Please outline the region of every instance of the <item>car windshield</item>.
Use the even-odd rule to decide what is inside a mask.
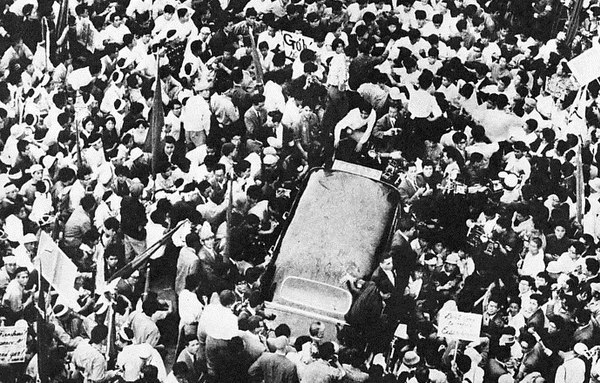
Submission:
[[[289,277],[284,280],[281,290],[281,298],[295,304],[334,314],[344,314],[349,310],[352,303],[352,296],[348,291],[340,288],[323,283],[303,278],[293,277]]]

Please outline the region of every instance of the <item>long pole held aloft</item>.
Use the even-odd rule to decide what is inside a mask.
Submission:
[[[228,179],[229,177],[228,184],[229,193],[228,204],[226,214],[226,239],[224,252],[223,256],[225,262],[230,259],[230,254],[231,244],[230,246],[231,238],[231,220],[233,205],[233,174],[229,174]]]
[[[141,254],[136,257],[132,260],[126,265],[115,273],[107,282],[111,282],[120,277],[122,277],[133,271],[137,269],[149,259],[152,254],[153,254],[171,238],[174,233],[178,230],[185,224],[191,222],[187,219],[180,222],[173,228],[166,233],[162,238],[147,249]]]
[[[576,35],[580,25],[580,15],[582,8],[583,4],[583,0],[575,0],[574,6],[569,16],[568,23],[568,27],[566,35],[566,42],[569,47],[571,45]]]
[[[37,328],[38,366],[38,375],[40,383],[48,383],[47,366],[47,360],[48,344],[47,339],[46,318],[46,308],[43,284],[42,283],[42,266],[40,261],[38,273],[38,285],[39,291],[38,304],[39,308],[37,316]]]

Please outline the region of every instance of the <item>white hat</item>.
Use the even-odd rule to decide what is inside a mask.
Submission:
[[[589,350],[587,346],[585,344],[581,343],[578,343],[574,345],[574,352],[579,355],[585,355]]]
[[[400,100],[401,98],[401,94],[400,90],[396,87],[391,87],[389,93],[389,97],[393,100]]]
[[[590,188],[597,192],[600,192],[600,178],[596,178],[589,180],[588,185],[589,183]]]
[[[205,221],[202,226],[200,232],[200,239],[203,240],[209,239],[214,237],[211,226],[210,225],[207,221]]]
[[[266,156],[267,155],[277,155],[277,153],[276,149],[270,146],[269,147],[265,147],[263,150],[263,154]]]
[[[121,83],[124,79],[124,76],[123,72],[119,71],[114,71],[111,76],[112,81],[117,84]]]
[[[20,139],[24,137],[26,133],[25,127],[20,124],[14,124],[10,129],[11,136],[16,137],[14,138]]]
[[[36,126],[39,122],[39,117],[37,114],[33,113],[27,113],[24,117],[23,121],[24,121],[27,126]]]
[[[407,325],[402,323],[399,323],[395,331],[394,336],[400,339],[408,340],[409,338],[407,331]]]
[[[35,234],[29,233],[25,235],[24,235],[21,241],[22,244],[38,242],[38,239]]]
[[[18,187],[13,183],[8,183],[8,184],[4,186],[4,193],[8,193],[14,190],[18,190]]]
[[[67,306],[60,304],[59,304],[55,306],[53,310],[55,317],[60,317],[65,315],[69,312],[69,308]]]
[[[132,162],[138,159],[143,156],[144,153],[143,153],[142,149],[136,147],[132,149],[129,156],[129,160]]]
[[[98,173],[98,182],[103,185],[104,185],[108,184],[111,180],[113,175],[110,167],[108,166],[101,166]]]
[[[125,109],[126,103],[126,102],[120,99],[116,99],[114,102],[113,107],[114,105],[114,110],[119,113],[120,113]]]
[[[26,170],[27,173],[32,174],[35,172],[39,171],[43,171],[43,169],[42,165],[36,164],[35,164],[31,166]]]
[[[562,269],[558,261],[550,261],[546,269],[547,272],[550,273],[561,273],[562,271]]]
[[[457,253],[451,253],[446,257],[445,262],[445,263],[457,265],[460,259]]]
[[[266,155],[263,159],[263,163],[266,165],[272,165],[276,164],[279,160],[279,157],[275,155],[269,154],[270,155]]]
[[[57,160],[57,159],[55,156],[47,155],[43,157],[42,162],[43,166],[48,169],[52,167]]]
[[[13,255],[9,255],[11,256],[6,256],[2,258],[5,265],[9,263],[16,263],[16,257]]]
[[[500,171],[499,176],[504,187],[505,188],[511,190],[515,188],[518,184],[519,183],[519,179],[517,175],[513,173],[501,172]]]
[[[421,360],[420,356],[414,351],[407,351],[404,355],[402,361],[403,364],[409,367],[416,366]]]

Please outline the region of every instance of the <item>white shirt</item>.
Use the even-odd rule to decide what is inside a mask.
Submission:
[[[207,335],[215,339],[229,340],[238,335],[238,323],[237,318],[229,308],[221,306],[220,304],[214,304],[207,307],[200,319],[199,326],[204,328]]]
[[[184,124],[184,128],[186,131],[195,132],[203,131],[208,135],[210,131],[210,123],[211,113],[209,103],[200,95],[196,95],[189,98],[181,114],[181,120]]]
[[[376,114],[375,109],[372,109],[370,115],[365,119],[362,118],[360,110],[356,108],[348,112],[348,114],[335,126],[334,135],[335,142],[338,143],[340,139],[342,129],[349,128],[355,130],[359,129],[366,125],[366,129],[364,133],[360,139],[359,143],[364,144],[370,137],[373,128],[376,122]]]
[[[412,118],[426,118],[430,116],[437,117],[441,116],[442,112],[434,96],[425,90],[420,89],[411,93],[410,98],[407,109],[410,113]]]
[[[158,377],[159,381],[164,382],[167,375],[163,360],[157,350],[147,343],[143,343],[141,344],[125,346],[122,351],[118,355],[116,365],[122,369],[123,373],[122,378],[129,383],[137,380],[141,377],[141,369],[146,364],[155,366],[158,370]],[[150,354],[150,358],[145,362],[139,355]]]
[[[344,53],[339,54],[335,53],[332,57],[329,67],[329,72],[327,80],[327,85],[337,86],[342,85],[346,85],[348,80],[348,75],[347,58]]]
[[[544,253],[540,250],[537,255],[533,255],[530,251],[526,254],[523,260],[523,263],[520,270],[520,275],[527,275],[535,278],[538,273],[545,271]]]
[[[202,315],[204,307],[198,299],[196,294],[188,290],[185,289],[180,292],[178,299],[179,314],[181,319],[180,326],[193,323],[199,321]]]

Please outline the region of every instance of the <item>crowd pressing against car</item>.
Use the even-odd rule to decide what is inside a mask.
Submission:
[[[528,382],[581,383],[600,379],[597,347],[600,343],[600,210],[598,81],[589,84],[582,99],[567,62],[598,43],[598,4],[585,1],[576,38],[567,40],[565,20],[572,17],[574,2],[536,0],[532,2],[455,0],[291,0],[210,1],[172,0],[64,1],[2,0],[0,23],[0,219],[3,229],[0,252],[1,325],[28,327],[27,354],[22,363],[0,364],[0,381],[192,383],[201,382],[368,382],[437,383]],[[330,166],[334,158],[380,169],[385,180],[398,186],[403,213],[390,249],[381,254],[373,275],[348,275],[342,280],[356,297],[336,340],[324,338],[329,323],[315,321],[309,328],[292,329],[267,310],[262,276],[273,261],[269,250],[280,233],[285,216],[311,167]],[[39,278],[39,239],[51,235],[77,269],[75,307]],[[453,311],[483,314],[480,336],[476,341],[459,341],[438,336],[438,317]],[[186,219],[184,235],[174,235],[154,253],[149,266],[116,273]],[[159,148],[153,159],[146,142],[162,111],[164,117]],[[145,280],[167,280],[177,299],[165,299],[145,286]],[[174,364],[164,362],[175,348]]]

